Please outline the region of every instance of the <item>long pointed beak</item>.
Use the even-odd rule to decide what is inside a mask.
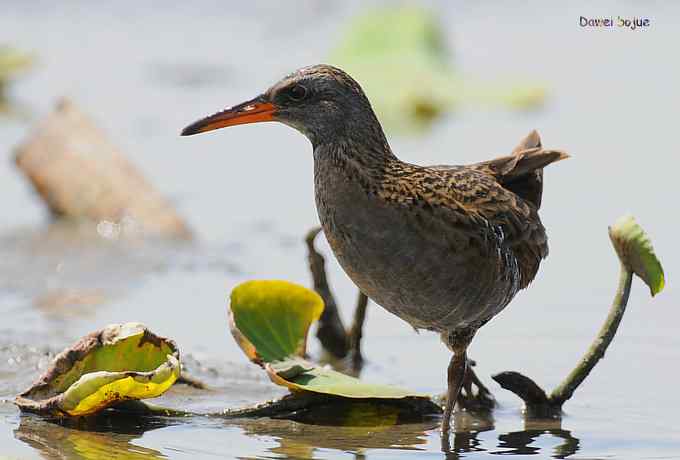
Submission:
[[[274,121],[274,115],[277,109],[275,105],[267,101],[262,94],[254,99],[232,107],[199,120],[184,128],[181,133],[182,136],[192,135],[230,126],[267,121]]]

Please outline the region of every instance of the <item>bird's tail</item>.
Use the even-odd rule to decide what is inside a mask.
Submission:
[[[533,203],[537,209],[540,207],[542,194],[543,168],[552,163],[568,158],[568,154],[559,150],[551,150],[543,149],[539,134],[534,130],[523,139],[510,155],[491,160],[474,165],[475,168],[493,176],[505,188],[511,191],[526,201]]]

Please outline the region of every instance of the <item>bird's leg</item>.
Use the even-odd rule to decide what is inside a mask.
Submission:
[[[477,329],[469,328],[461,330],[451,331],[442,335],[443,340],[453,353],[448,367],[447,378],[447,398],[441,426],[442,435],[448,438],[450,427],[450,422],[453,410],[464,382],[467,369],[467,348]]]
[[[466,351],[464,350],[461,352],[454,352],[448,367],[447,380],[448,387],[446,404],[443,416],[442,425],[442,433],[448,435],[450,428],[450,421],[456,401],[461,390],[467,368],[467,360]]]
[[[474,360],[468,359],[467,368],[465,377],[460,394],[459,394],[457,403],[459,408],[478,412],[483,411],[489,411],[493,409],[496,403],[494,398],[489,389],[483,383],[475,373],[474,368],[476,364]]]

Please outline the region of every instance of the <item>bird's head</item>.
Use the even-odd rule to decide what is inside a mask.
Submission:
[[[381,130],[369,102],[358,83],[342,70],[328,65],[316,65],[297,70],[279,81],[262,94],[250,100],[226,109],[197,121],[186,127],[182,132],[183,136],[196,134],[220,128],[242,124],[270,121],[277,121],[293,127],[303,134],[315,145],[334,140],[341,136],[356,133],[358,127]]]

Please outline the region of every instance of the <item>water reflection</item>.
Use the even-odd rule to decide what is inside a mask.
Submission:
[[[331,449],[354,453],[356,458],[370,458],[370,449],[392,449],[422,451],[427,449],[428,437],[439,425],[438,419],[425,422],[401,424],[389,426],[354,426],[348,427],[315,425],[303,424],[284,420],[258,419],[257,420],[241,421],[235,423],[243,428],[245,434],[256,437],[269,436],[276,438],[278,445],[268,450],[278,458],[303,459],[317,458],[315,454],[318,449]]]
[[[485,452],[495,455],[538,455],[549,456],[553,458],[562,459],[574,454],[579,450],[580,440],[572,435],[570,431],[562,429],[560,420],[550,419],[526,419],[524,430],[498,434],[498,443],[495,448],[485,447],[478,437],[479,433],[486,430],[468,431],[459,431],[452,435],[452,446],[447,448],[447,444],[443,441],[443,449],[447,459],[456,459],[464,457],[469,452]],[[549,454],[544,447],[533,445],[539,437],[546,436],[562,440],[554,449]],[[491,430],[494,426],[489,426],[487,430]],[[474,419],[478,417],[470,416]]]
[[[454,413],[453,425],[455,430],[449,437],[443,437],[441,440],[441,449],[446,455],[447,459],[456,459],[462,457],[460,454],[472,452],[486,451],[478,437],[479,433],[493,430],[495,426],[492,412],[488,411],[476,412],[463,411]]]
[[[439,444],[439,420],[383,426],[330,427],[326,426],[295,423],[283,420],[258,419],[258,420],[237,422],[248,436],[273,436],[279,444],[268,450],[278,458],[295,459],[317,459],[318,449],[331,449],[352,453],[356,459],[371,458],[371,449],[394,449],[414,451],[414,458],[420,457],[417,452],[433,452]],[[452,433],[443,451],[445,459],[459,459],[476,452],[485,452],[492,455],[538,455],[561,459],[575,454],[579,449],[580,441],[567,430],[562,429],[559,421],[551,420],[526,421],[524,430],[498,434],[497,442],[492,443],[487,439],[480,439],[480,433],[494,431],[494,421],[491,413],[477,413],[460,412],[455,415],[456,432]],[[553,448],[532,445],[542,436],[559,439],[561,443]]]
[[[34,415],[21,415],[19,427],[14,431],[15,438],[37,450],[46,459],[99,459],[103,458],[141,460],[141,459],[166,458],[159,451],[135,445],[133,441],[141,437],[145,432],[177,423],[171,419],[127,417],[121,416],[112,417],[102,416],[73,421],[69,420],[52,420]]]
[[[498,447],[505,448],[510,448],[500,453],[507,455],[524,455],[539,454],[542,448],[538,446],[532,446],[536,439],[544,435],[549,435],[564,441],[553,449],[552,458],[562,459],[574,454],[579,450],[579,439],[572,436],[570,431],[559,429],[549,429],[547,430],[529,430],[512,432],[499,435],[499,443]]]
[[[225,436],[233,436],[234,432],[223,428],[238,427],[243,431],[237,434],[259,439],[267,438],[275,441],[275,445],[269,447],[263,452],[249,452],[247,457],[295,459],[307,459],[344,457],[349,453],[357,459],[370,459],[374,449],[411,451],[414,458],[429,456],[440,451],[439,419],[383,426],[367,423],[360,426],[331,426],[268,418],[225,420],[206,419],[197,417],[182,418],[138,417],[108,414],[78,421],[56,421],[33,415],[21,415],[19,427],[14,431],[15,438],[34,448],[45,458],[99,459],[103,457],[133,459],[166,458],[162,452],[141,446],[134,442],[147,432],[182,423],[189,429],[173,441],[181,444],[172,448],[179,451],[193,448],[191,426],[206,426],[206,421],[214,429],[223,431]],[[456,431],[449,438],[450,447],[441,454],[446,459],[465,458],[477,452],[495,455],[539,455],[543,457],[566,458],[578,452],[581,442],[567,430],[562,429],[558,420],[527,421],[523,430],[498,434],[498,438],[480,437],[480,433],[488,433],[494,430],[493,419],[490,414],[472,414],[465,412],[455,415]],[[561,442],[553,448],[534,444],[541,437],[554,438]],[[244,452],[235,450],[243,443],[233,439],[234,451],[221,453],[241,456]]]

